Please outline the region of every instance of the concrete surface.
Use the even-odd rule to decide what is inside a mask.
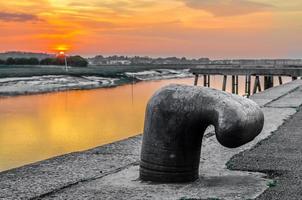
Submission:
[[[252,142],[238,149],[227,149],[221,146],[216,140],[213,133],[208,133],[204,139],[202,147],[202,152],[199,172],[200,176],[199,180],[189,184],[154,184],[138,180],[138,165],[141,141],[141,137],[139,136],[86,151],[61,156],[44,161],[0,173],[0,199],[97,199],[169,199],[192,198],[206,199],[208,198],[231,199],[248,199],[255,198],[261,194],[268,188],[267,183],[270,181],[266,174],[255,172],[233,171],[228,170],[225,164],[235,155],[251,148],[260,141],[268,137],[282,125],[286,119],[288,119],[295,113],[302,102],[302,98],[296,98],[301,96],[302,81],[298,80],[282,86],[267,90],[252,97],[262,108],[265,115],[265,124],[262,133]],[[281,102],[284,97],[291,105],[274,105]],[[242,162],[239,158],[238,162]]]
[[[294,200],[298,200],[302,199],[302,155],[301,157],[302,149],[302,125],[301,121],[302,117],[302,109],[297,113],[281,127],[269,138],[258,143],[253,149],[241,153],[233,157],[229,163],[229,167],[235,170],[256,171],[261,171],[269,174],[270,178],[274,179],[275,186],[273,186],[260,195],[257,199],[261,200],[272,199],[278,199],[282,200],[287,199]]]

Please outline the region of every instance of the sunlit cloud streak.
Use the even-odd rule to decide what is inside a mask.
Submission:
[[[251,2],[253,1],[243,0],[180,0],[182,1],[189,7],[195,9],[200,9],[208,12],[216,16],[229,16],[244,15],[254,13],[261,12],[269,10],[273,8],[273,6],[265,3]]]

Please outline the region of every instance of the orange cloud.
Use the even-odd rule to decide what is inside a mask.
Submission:
[[[248,14],[261,12],[269,10],[274,6],[268,4],[249,1],[247,0],[180,0],[182,1],[189,7],[195,9],[201,9],[213,14],[213,15],[218,16],[229,16],[244,15]]]
[[[23,13],[16,13],[4,12],[0,12],[0,20],[3,21],[16,21],[20,22],[25,21],[38,21],[40,20],[36,15]]]

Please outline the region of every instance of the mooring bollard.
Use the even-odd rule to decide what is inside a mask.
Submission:
[[[214,125],[217,139],[224,147],[235,148],[243,145],[251,141],[261,132],[264,122],[264,116],[259,106],[254,102],[246,98],[209,88],[193,86],[177,85],[173,84],[165,87],[156,92],[149,101],[147,106],[141,154],[140,171],[140,179],[145,181],[164,182],[187,182],[196,180],[199,176],[198,172],[200,159],[201,145],[204,132],[209,125]]]

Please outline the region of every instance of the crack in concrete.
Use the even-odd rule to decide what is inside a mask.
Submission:
[[[260,107],[268,107],[277,108],[281,108],[279,107],[269,106],[269,104],[271,104],[276,101],[277,101],[290,94],[294,92],[300,88],[300,86],[299,86],[295,87],[295,88],[280,96],[274,99]],[[284,107],[287,108],[289,107]],[[294,108],[296,108],[295,106]]]
[[[133,162],[122,167],[117,168],[111,171],[105,172],[107,173],[102,173],[102,175],[93,177],[86,179],[82,179],[72,183],[70,183],[61,187],[50,191],[42,194],[35,197],[30,198],[30,200],[38,200],[48,196],[50,196],[63,190],[79,184],[95,180],[100,179],[109,175],[119,172],[132,166],[134,166],[139,165],[139,161],[135,161],[137,162]]]

